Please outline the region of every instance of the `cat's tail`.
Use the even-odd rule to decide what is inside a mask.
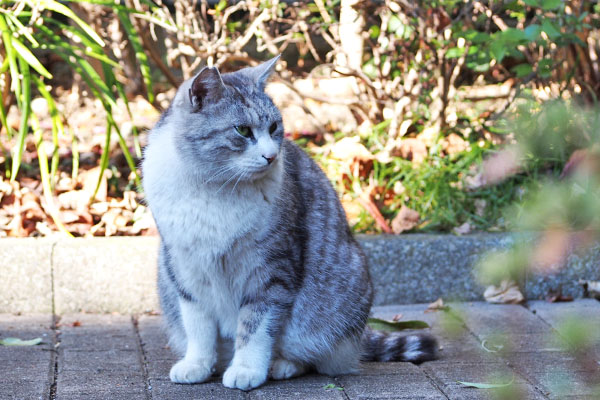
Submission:
[[[362,337],[362,361],[407,361],[417,363],[436,359],[438,346],[437,341],[433,336],[426,334],[412,334],[408,335],[397,332],[386,332],[374,330],[367,326]]]

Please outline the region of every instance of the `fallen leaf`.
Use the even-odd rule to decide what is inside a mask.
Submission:
[[[420,216],[418,212],[407,207],[403,205],[400,210],[396,216],[392,221],[391,225],[392,231],[396,234],[400,234],[401,232],[409,230],[415,227],[419,222]]]
[[[12,337],[8,337],[0,340],[0,345],[7,346],[33,346],[42,343],[42,339],[40,338],[36,338],[29,340],[24,340],[17,338]]]
[[[345,137],[334,144],[331,148],[331,157],[343,161],[352,161],[356,159],[363,161],[375,159],[374,157],[363,144],[360,143],[360,136],[353,136],[351,137]]]
[[[471,224],[468,222],[466,222],[453,229],[453,232],[458,235],[463,235],[467,234],[471,232],[472,228]]]
[[[445,305],[442,298],[441,297],[434,301],[435,302],[429,304],[426,310],[424,311],[425,313],[439,311],[439,310],[444,311],[446,311],[450,309],[450,307]]]
[[[327,390],[333,389],[340,390],[340,391],[344,390],[343,387],[336,386],[335,384],[332,383],[325,385],[323,388]]]
[[[427,156],[428,153],[426,144],[422,141],[418,139],[414,138],[405,138],[400,141],[398,148],[391,154],[399,156],[407,160],[412,161],[413,164],[419,164],[423,162]]]
[[[502,304],[518,304],[524,302],[524,297],[515,281],[508,279],[503,279],[499,287],[492,285],[485,289],[484,296],[485,300],[491,303]]]
[[[401,314],[396,314],[392,319],[392,321],[396,322],[400,320],[401,318],[402,320],[403,315]]]
[[[447,155],[451,155],[462,152],[468,149],[469,143],[457,134],[456,133],[452,133],[446,137],[442,142],[442,147]]]
[[[474,388],[483,389],[491,389],[507,387],[513,384],[514,380],[514,377],[510,382],[504,383],[478,383],[472,382],[456,381],[459,383],[465,386]]]
[[[600,300],[600,281],[580,280],[579,279],[579,284],[583,285],[584,291],[584,296],[587,297],[591,297]]]
[[[383,331],[387,331],[391,332],[412,329],[422,329],[429,328],[429,326],[426,322],[417,320],[397,321],[390,321],[384,320],[377,318],[369,318],[367,323],[371,329]]]
[[[558,302],[570,302],[574,300],[572,296],[566,296],[562,294],[562,288],[560,285],[559,288],[555,290],[550,289],[547,295],[546,296],[546,301],[553,303]]]
[[[482,348],[486,351],[490,353],[496,353],[503,349],[505,345],[498,343],[490,342],[487,340],[483,340],[481,344]]]
[[[522,156],[520,150],[515,147],[509,147],[494,154],[483,161],[483,179],[486,185],[491,185],[496,184],[519,171],[521,167],[521,160]]]
[[[80,327],[82,325],[80,321],[77,320],[75,321],[70,325],[73,327]]]

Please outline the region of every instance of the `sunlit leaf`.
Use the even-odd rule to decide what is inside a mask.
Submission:
[[[33,346],[42,343],[42,338],[36,338],[29,340],[23,340],[19,338],[11,337],[6,337],[8,338],[0,339],[0,345],[5,346]]]
[[[513,380],[509,381],[511,382],[503,383],[477,383],[473,382],[457,381],[459,383],[467,387],[469,387],[481,389],[494,389],[507,387],[513,384]]]
[[[388,331],[399,331],[413,329],[422,329],[429,328],[429,326],[426,322],[418,320],[396,321],[389,321],[377,318],[369,318],[368,323],[369,327],[375,330]]]
[[[12,44],[14,48],[21,57],[34,69],[41,75],[49,79],[53,77],[33,54],[30,50],[26,47],[17,39],[13,37],[12,40]]]

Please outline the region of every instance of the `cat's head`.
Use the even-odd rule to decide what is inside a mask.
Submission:
[[[220,74],[217,68],[204,68],[194,77],[183,83],[177,93],[169,111],[160,124],[168,125],[167,129],[174,134],[175,145],[185,164],[190,169],[205,182],[224,183],[228,181],[234,183],[253,180],[263,177],[279,163],[280,153],[283,137],[283,128],[281,114],[270,98],[264,92],[265,84],[273,71],[279,56],[255,67],[248,67],[232,73]]]

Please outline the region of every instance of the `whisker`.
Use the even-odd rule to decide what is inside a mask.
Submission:
[[[233,179],[237,176],[237,173],[235,173],[226,181],[221,186],[217,191],[215,194],[218,194],[221,190],[224,187]]]

